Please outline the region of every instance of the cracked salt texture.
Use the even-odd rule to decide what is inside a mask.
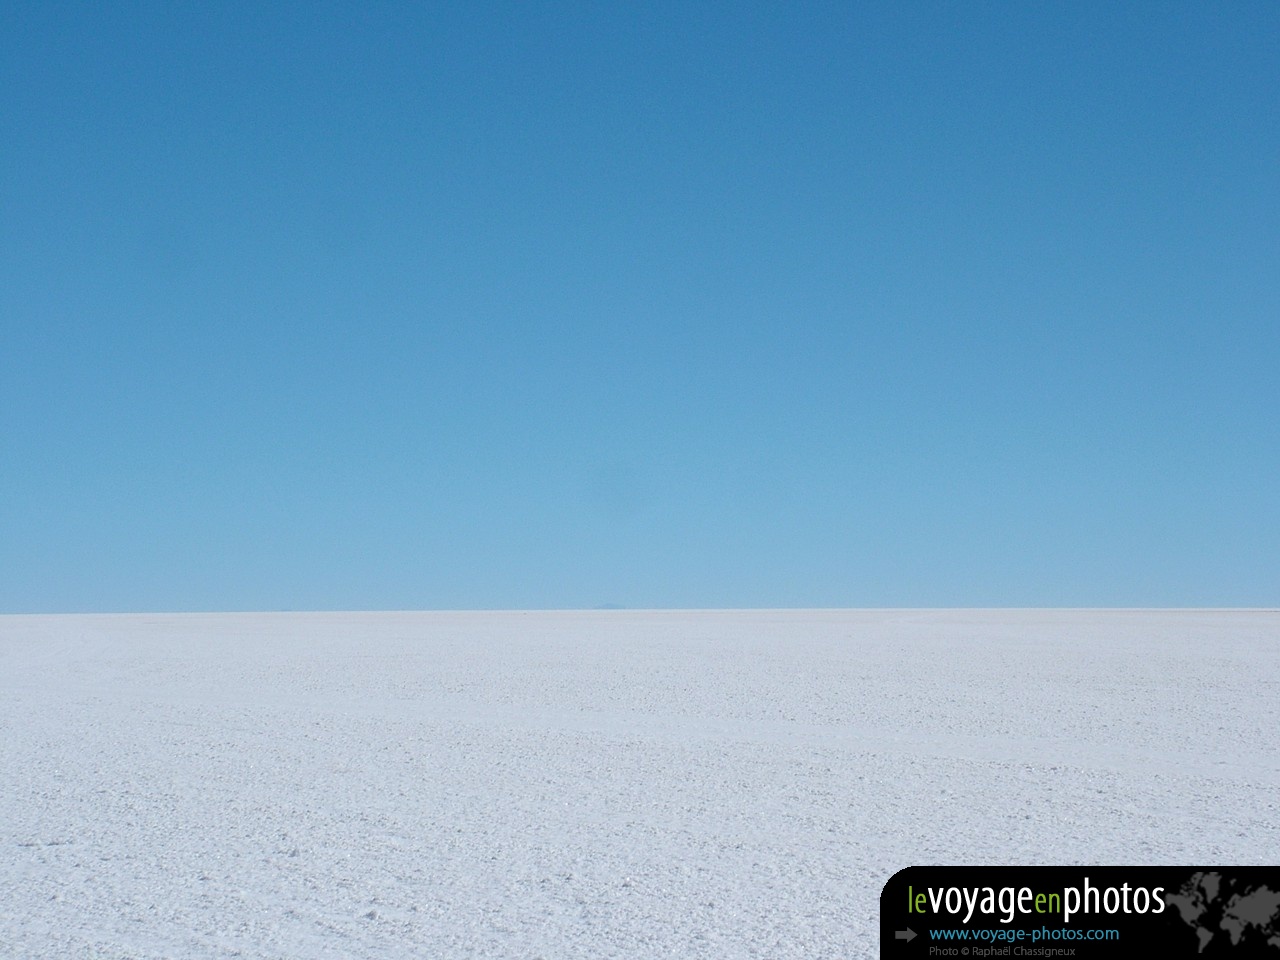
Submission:
[[[877,956],[879,886],[901,866],[930,863],[1264,863],[1280,848],[1280,614],[1274,611],[887,610],[31,616],[0,616],[0,940],[13,957],[484,958],[844,958]]]

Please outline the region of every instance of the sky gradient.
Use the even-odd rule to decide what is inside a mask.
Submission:
[[[1275,606],[1280,601],[1280,8],[1275,3],[540,3],[4,4],[0,25],[0,612],[450,608],[878,606]]]

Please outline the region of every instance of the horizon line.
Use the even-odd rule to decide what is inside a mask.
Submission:
[[[84,610],[62,611],[0,611],[0,617],[30,617],[253,616],[396,615],[468,614],[475,615],[519,614],[667,614],[690,613],[814,613],[991,611],[1096,612],[1219,612],[1280,613],[1280,606],[1136,606],[1044,605],[924,605],[920,606],[788,606],[766,607],[635,607],[613,606],[594,607],[392,608],[307,608],[190,610]]]

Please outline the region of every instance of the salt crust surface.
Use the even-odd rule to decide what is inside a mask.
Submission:
[[[888,610],[0,616],[0,939],[6,958],[113,958],[852,958],[877,956],[879,887],[901,866],[935,863],[1276,863],[1280,845],[1280,613],[1275,611]]]

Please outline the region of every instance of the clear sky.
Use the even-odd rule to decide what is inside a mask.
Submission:
[[[1260,2],[394,3],[3,3],[0,26],[0,611],[597,607],[1278,605],[1280,586],[1280,4]]]

